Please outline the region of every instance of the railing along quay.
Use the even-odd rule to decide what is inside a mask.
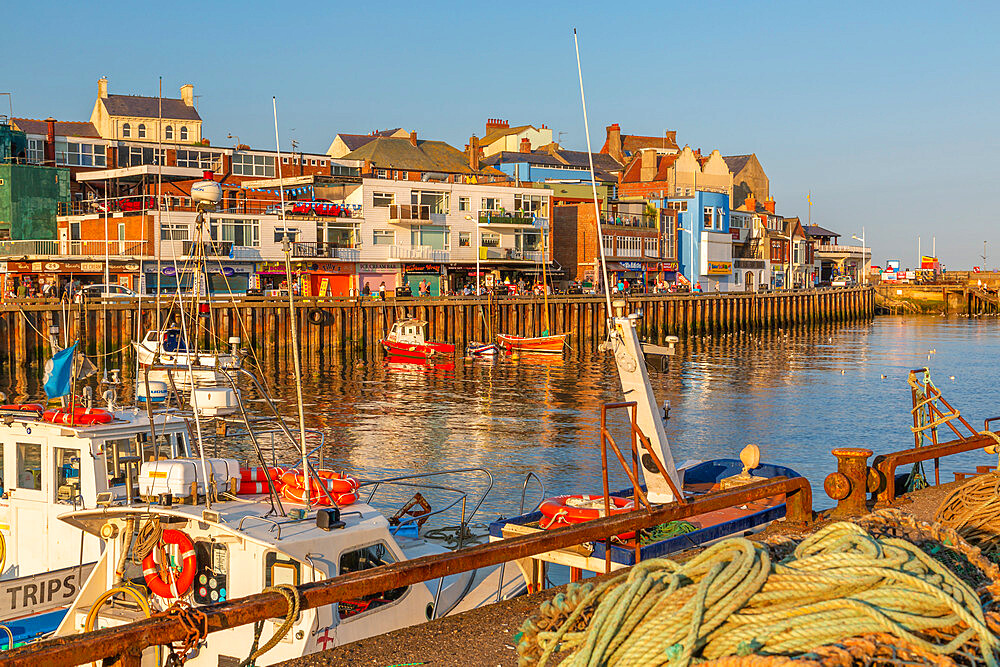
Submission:
[[[301,609],[314,608],[385,591],[536,555],[666,523],[784,493],[787,525],[804,529],[812,520],[812,492],[808,480],[800,478],[779,478],[698,497],[683,504],[672,503],[646,510],[640,509],[557,529],[475,546],[445,554],[427,556],[343,575],[319,582],[297,586]],[[148,619],[125,625],[19,647],[2,654],[3,665],[10,667],[64,667],[103,660],[106,667],[138,667],[144,648],[187,640],[191,629],[177,617],[160,614]],[[206,634],[286,615],[288,602],[281,594],[270,591],[204,607]]]
[[[569,332],[571,348],[594,350],[606,335],[605,306],[601,296],[558,295],[548,298],[548,319],[544,313],[544,301],[537,297],[501,297],[490,304],[484,299],[473,297],[359,299],[355,298],[298,298],[300,339],[305,355],[347,350],[364,353],[375,349],[394,322],[409,316],[428,321],[428,337],[463,347],[467,342],[487,339],[486,312],[494,307],[498,333],[528,336],[540,336],[547,320],[551,332]],[[870,319],[875,309],[872,288],[856,287],[755,293],[636,295],[627,297],[629,313],[641,310],[640,337],[661,345],[669,335],[686,336],[755,331]],[[11,300],[0,302],[0,360],[24,365],[44,361],[50,355],[47,337],[51,326],[68,327],[69,340],[80,338],[89,354],[117,354],[131,346],[137,332],[155,328],[152,297],[145,297],[141,308],[142,326],[137,327],[140,310],[135,300],[80,304],[46,300]],[[242,297],[230,300],[215,296],[207,326],[224,346],[230,336],[238,336],[261,360],[286,361],[291,348],[279,342],[290,340],[288,304],[284,298]]]

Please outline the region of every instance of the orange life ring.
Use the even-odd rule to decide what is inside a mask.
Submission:
[[[281,490],[282,497],[290,502],[301,504],[305,504],[305,489],[291,485],[284,485]],[[330,506],[330,501],[319,487],[311,486],[309,504],[316,506]],[[339,507],[350,505],[357,501],[357,496],[353,492],[341,493],[336,493],[330,492],[335,504]]]
[[[278,467],[262,468],[264,467],[253,467],[251,468],[240,468],[240,477],[241,481],[250,482],[266,482],[269,478],[272,480],[279,480],[286,470]]]
[[[187,592],[193,584],[197,568],[196,556],[192,541],[186,534],[179,530],[173,529],[164,529],[160,542],[142,561],[144,579],[151,592],[165,599],[179,598]],[[155,560],[154,555],[157,551],[164,551],[163,545],[175,545],[179,549],[182,566],[179,574],[175,574],[172,568],[168,564],[164,569],[170,582],[165,581]]]
[[[13,404],[0,406],[0,410],[20,411],[37,412],[44,412],[44,407],[40,404],[32,403],[30,404]]]
[[[237,491],[237,495],[249,495],[269,493],[268,481],[252,481],[242,480],[239,484]],[[280,490],[280,484],[275,483],[276,487]]]
[[[88,425],[97,424],[104,424],[112,422],[114,417],[111,413],[106,410],[98,408],[92,409],[83,408],[79,407],[45,411],[42,416],[43,421],[59,424]]]
[[[310,486],[321,483],[333,494],[353,493],[358,489],[358,483],[353,477],[343,476],[332,470],[320,469],[315,476],[310,475]],[[304,475],[298,470],[289,470],[280,476],[281,481],[285,486],[292,487],[302,490],[305,486]]]
[[[541,527],[546,529],[578,523],[598,518],[604,515],[604,495],[579,494],[559,496],[547,499],[538,507],[544,516],[540,523]],[[610,510],[612,515],[630,511],[635,508],[632,499],[610,496]]]

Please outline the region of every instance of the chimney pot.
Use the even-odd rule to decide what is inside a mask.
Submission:
[[[531,153],[531,141],[525,137],[520,140],[520,153]]]

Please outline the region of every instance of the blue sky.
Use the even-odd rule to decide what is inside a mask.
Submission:
[[[936,235],[938,256],[952,269],[979,264],[984,240],[989,242],[989,266],[1000,266],[1000,239],[990,198],[995,181],[998,40],[994,37],[1000,6],[988,3],[712,3],[606,3],[561,2],[411,3],[268,2],[143,4],[116,2],[16,3],[5,10],[5,47],[9,56],[0,91],[12,91],[15,116],[89,119],[99,76],[108,75],[110,92],[155,95],[160,75],[166,95],[177,97],[180,84],[194,83],[206,137],[220,145],[231,132],[253,146],[274,146],[270,96],[278,96],[282,143],[295,138],[304,150],[325,151],[334,134],[400,126],[462,148],[472,133],[482,136],[487,117],[550,126],[568,148],[585,148],[571,28],[579,30],[593,142],[603,144],[605,125],[618,121],[624,133],[653,134],[676,129],[679,144],[730,154],[756,152],[767,171],[779,213],[807,217],[806,192],[813,191],[813,221],[849,237],[865,228],[877,264],[898,257],[905,266],[916,263],[918,235],[927,254]]]

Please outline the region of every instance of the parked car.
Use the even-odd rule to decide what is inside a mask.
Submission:
[[[850,287],[855,286],[856,282],[851,276],[845,275],[840,275],[842,276],[837,276],[832,279],[831,284],[834,287]]]
[[[113,300],[118,300],[139,299],[140,295],[134,291],[121,285],[115,284],[95,284],[81,287],[74,296],[74,302],[102,300],[102,299]]]

